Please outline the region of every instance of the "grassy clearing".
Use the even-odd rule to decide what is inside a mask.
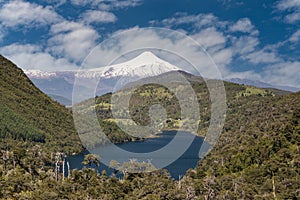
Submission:
[[[236,96],[234,97],[238,98],[242,97],[246,97],[254,95],[261,96],[263,97],[272,95],[273,97],[273,94],[271,92],[264,89],[257,88],[249,86],[243,91],[238,92]]]

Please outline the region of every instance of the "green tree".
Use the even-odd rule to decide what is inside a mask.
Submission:
[[[114,170],[114,175],[116,175],[120,169],[120,163],[119,162],[115,160],[111,160],[109,166],[111,168]]]
[[[82,164],[87,165],[90,167],[93,165],[91,164],[93,164],[98,167],[100,162],[100,156],[95,154],[88,154],[84,156],[84,160],[83,160]]]

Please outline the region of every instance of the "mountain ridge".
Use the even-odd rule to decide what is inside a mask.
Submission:
[[[279,85],[275,85],[267,83],[257,80],[244,79],[238,78],[232,78],[228,79],[224,79],[227,81],[239,84],[249,85],[250,86],[254,86],[260,88],[272,88],[287,91],[292,92],[296,92],[300,91],[300,88],[293,87],[289,86]]]

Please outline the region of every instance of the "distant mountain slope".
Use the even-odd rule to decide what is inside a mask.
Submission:
[[[261,81],[255,80],[244,79],[236,78],[233,78],[225,80],[234,83],[246,85],[253,86],[261,88],[272,88],[281,90],[286,91],[292,92],[296,92],[300,91],[300,88],[286,86],[278,85],[274,85],[266,83]]]
[[[72,104],[72,100],[66,98],[62,96],[50,94],[47,95],[52,98],[54,100],[62,104],[63,105],[67,106],[71,106]]]
[[[40,91],[26,76],[21,69],[17,67],[11,62],[0,55],[0,106],[2,114],[1,117],[1,143],[6,142],[9,138],[29,142],[40,142],[49,148],[63,150],[70,153],[82,150],[81,147],[80,141],[75,131],[71,114],[65,107],[55,102],[49,97]]]
[[[74,80],[74,77],[73,79],[69,81],[65,80],[65,78],[61,77],[50,77],[50,78],[43,79],[45,78],[31,78],[31,81],[41,90],[48,95],[54,95],[63,97],[70,100],[71,102],[72,96]],[[59,102],[59,98],[54,100],[58,100]]]

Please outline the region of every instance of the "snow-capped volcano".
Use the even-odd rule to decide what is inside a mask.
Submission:
[[[135,76],[140,77],[144,77],[155,76],[166,72],[173,71],[177,71],[181,69],[159,58],[151,52],[147,51],[126,62],[108,66],[92,69],[83,69],[79,71],[73,70],[75,71],[65,71],[49,72],[38,70],[24,70],[25,74],[30,78],[35,79],[41,79],[60,78],[66,75],[70,76],[72,74],[78,77],[83,78],[102,78],[106,79],[125,76],[129,76],[133,77]]]
[[[66,71],[46,72],[38,70],[24,70],[28,77],[32,80],[34,84],[44,92],[49,95],[57,97],[61,97],[70,101],[71,101],[75,79],[78,78],[77,85],[78,83],[84,92],[89,86],[90,81],[88,81],[96,78],[99,82],[100,87],[97,88],[97,95],[101,95],[113,91],[116,84],[120,87],[137,80],[141,78],[151,77],[172,71],[179,71],[179,68],[163,60],[155,55],[151,52],[147,51],[128,61],[121,63],[104,67],[101,67],[93,69],[85,69],[78,71]],[[121,78],[123,80],[118,82]],[[59,101],[61,99],[55,99]]]
[[[132,59],[126,62],[114,65],[93,69],[84,70],[75,75],[84,78],[102,78],[106,79],[110,78],[128,76],[135,77],[146,77],[155,76],[166,72],[173,71],[177,71],[181,69],[159,58],[151,52],[147,51]]]

